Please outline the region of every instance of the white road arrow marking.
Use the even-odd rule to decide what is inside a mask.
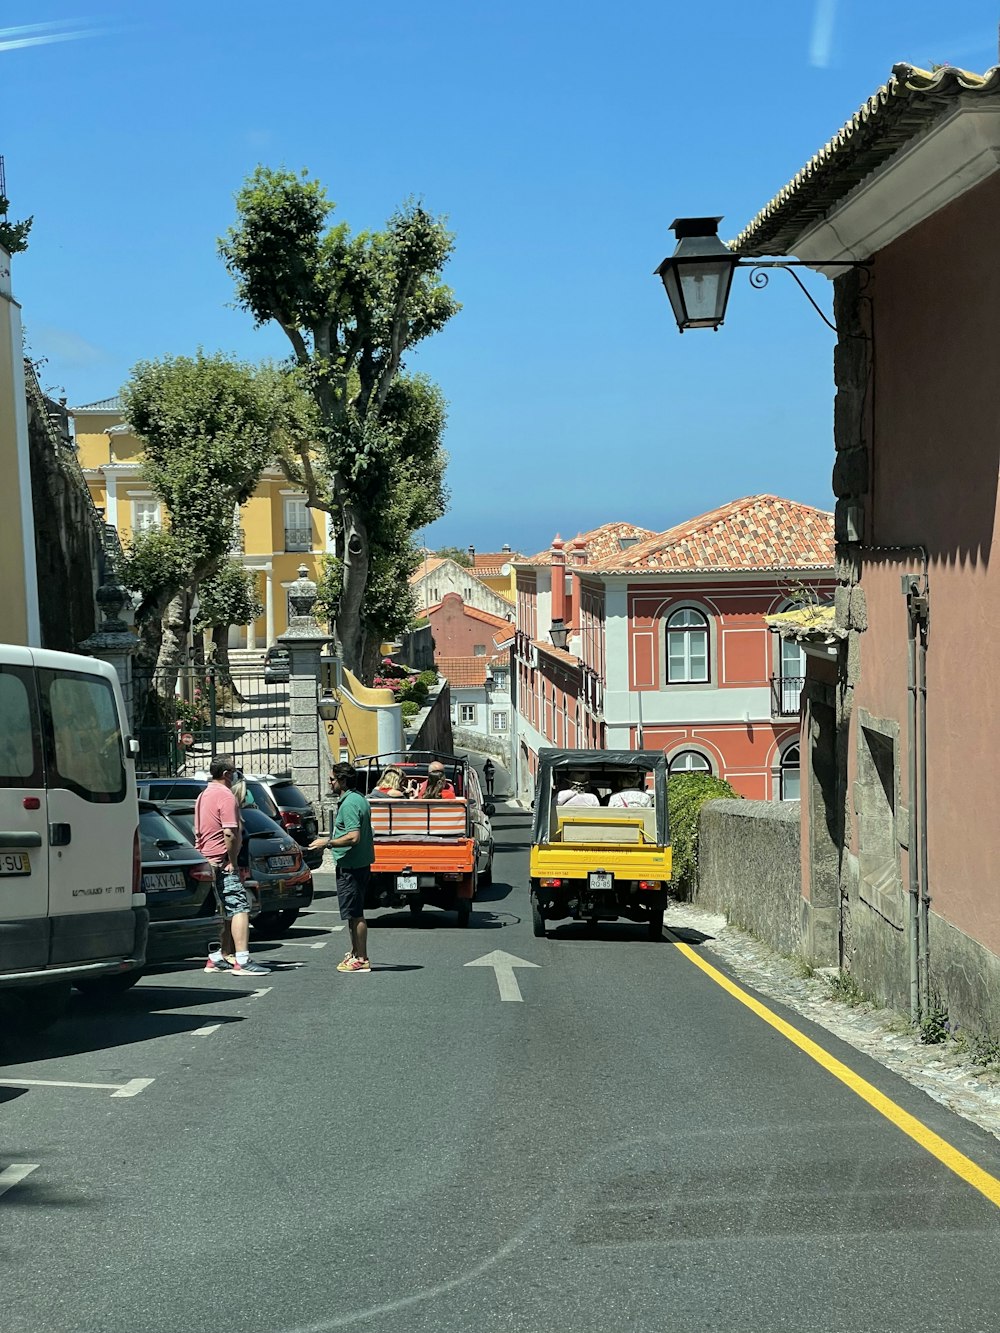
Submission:
[[[475,966],[492,968],[495,972],[501,1001],[522,1002],[522,996],[514,972],[514,968],[538,968],[538,964],[522,959],[501,950],[495,950],[481,958],[465,963],[466,967]]]
[[[0,1195],[5,1193],[38,1168],[39,1164],[19,1163],[13,1163],[0,1172]]]

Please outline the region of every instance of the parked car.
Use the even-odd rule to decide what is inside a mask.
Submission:
[[[273,815],[301,846],[306,864],[313,870],[320,868],[323,861],[323,849],[309,851],[309,846],[317,837],[319,825],[315,807],[306,794],[296,785],[291,777],[282,777],[266,774],[247,777],[248,787],[264,788],[278,811],[277,816]]]
[[[290,680],[290,660],[288,650],[281,646],[271,646],[265,653],[263,673],[265,683],[269,684],[286,683]]]
[[[314,890],[311,872],[304,862],[301,849],[282,826],[253,806],[244,806],[241,812],[249,855],[250,878],[259,885],[260,913],[253,921],[254,933],[265,938],[287,932],[303,908],[311,905]],[[194,806],[172,808],[170,818],[191,841],[194,837]]]
[[[135,765],[138,744],[130,736],[118,678],[112,666],[88,657],[15,645],[0,645],[0,994],[0,1028],[5,1034],[37,1031],[58,1016],[79,980],[127,975],[144,964],[149,913],[141,885]]]
[[[191,776],[170,778],[140,778],[138,785],[139,799],[152,800],[169,814],[174,809],[185,809],[194,804],[209,779],[207,772]],[[247,788],[255,806],[270,818],[281,823],[280,812],[266,785],[258,779],[247,778]]]
[[[142,882],[150,918],[145,961],[172,961],[205,954],[211,942],[219,937],[219,928],[212,867],[194,847],[186,832],[153,803],[142,800],[139,804],[139,832]],[[112,995],[130,989],[142,976],[142,968],[105,977],[76,980],[77,989],[87,994]]]

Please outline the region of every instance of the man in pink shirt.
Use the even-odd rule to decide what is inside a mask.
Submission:
[[[215,875],[215,892],[221,920],[221,939],[212,946],[205,968],[205,972],[230,972],[241,975],[268,975],[269,969],[251,959],[249,952],[249,916],[251,908],[250,896],[239,874],[238,863],[242,834],[239,808],[230,786],[237,771],[235,760],[226,754],[213,758],[210,767],[210,780],[196,802],[195,813],[195,845],[213,867]],[[235,962],[228,961],[227,954],[235,956]]]

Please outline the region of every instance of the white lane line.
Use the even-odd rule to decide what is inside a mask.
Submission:
[[[339,909],[319,909],[309,908],[301,914],[304,916],[309,916],[317,914],[324,914],[339,915]]]
[[[206,1037],[212,1034],[221,1027],[221,1023],[217,1023],[204,1026],[191,1032],[190,1035],[196,1037]]]
[[[150,1085],[155,1079],[135,1078],[124,1084],[79,1082],[23,1078],[16,1079],[0,1079],[0,1086],[17,1087],[34,1086],[102,1090],[110,1090],[113,1096],[133,1097]]]
[[[32,1172],[38,1169],[39,1164],[19,1163],[13,1163],[0,1172],[0,1196],[19,1183]]]
[[[254,990],[247,998],[249,999],[262,997],[268,993],[274,988],[270,987],[267,987],[265,988],[259,988]]]
[[[112,1093],[112,1097],[131,1098],[137,1096],[155,1081],[153,1078],[133,1078],[119,1088],[116,1092]]]
[[[343,924],[329,926],[318,924],[314,924],[308,923],[304,928],[311,932],[335,933],[341,931],[345,928]]]
[[[298,947],[316,950],[321,949],[326,947],[326,941],[315,942],[297,941],[285,939],[281,943],[286,947]]]

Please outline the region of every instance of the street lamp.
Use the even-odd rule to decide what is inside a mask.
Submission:
[[[654,272],[661,278],[681,334],[687,329],[710,328],[716,331],[724,321],[734,272],[737,267],[750,267],[750,284],[758,289],[768,286],[768,269],[787,270],[810,303],[831,330],[837,332],[837,326],[830,321],[794,271],[796,267],[870,269],[870,262],[849,260],[814,260],[810,261],[743,259],[719,238],[717,230],[722,217],[676,218],[671,225],[678,242],[673,255],[663,260]]]
[[[672,256],[663,260],[655,271],[662,281],[680,331],[696,328],[711,328],[715,331],[723,323],[734,271],[740,259],[717,235],[722,217],[676,218],[670,227],[677,239],[677,245]]]
[[[550,627],[550,638],[554,647],[563,650],[567,649],[570,630],[568,626],[560,619],[558,620],[553,620]]]
[[[317,705],[318,715],[324,723],[335,723],[339,713],[340,704],[339,695],[325,694],[319,698]]]

